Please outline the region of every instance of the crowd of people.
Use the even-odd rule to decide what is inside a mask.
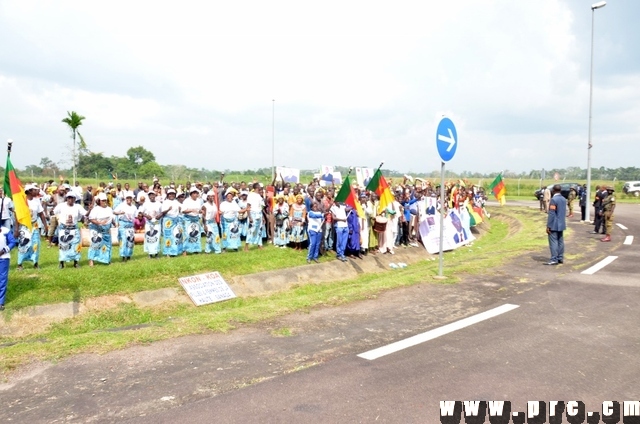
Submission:
[[[394,198],[385,208],[381,208],[376,194],[354,185],[354,191],[364,213],[361,217],[352,206],[334,200],[339,187],[332,185],[322,186],[317,178],[305,185],[275,180],[265,187],[262,183],[226,182],[222,175],[220,181],[213,183],[162,184],[155,178],[150,185],[141,181],[133,190],[128,183],[113,182],[83,187],[65,182],[29,183],[24,187],[31,216],[31,229],[24,225],[14,225],[11,200],[2,194],[2,225],[12,231],[18,247],[17,269],[21,271],[27,262],[38,268],[41,244],[58,247],[58,265],[61,269],[71,262],[73,267],[80,267],[84,235],[89,266],[112,263],[113,246],[118,243],[120,260],[126,262],[132,258],[134,250],[141,248],[150,259],[202,253],[218,254],[231,251],[244,251],[270,244],[278,248],[307,249],[307,262],[318,262],[319,257],[333,250],[338,260],[346,261],[347,256],[360,258],[369,253],[394,254],[397,246],[418,247],[421,242],[418,227],[421,217],[428,213],[423,198],[439,196],[439,190],[428,181],[406,177],[392,186]],[[457,207],[466,202],[477,202],[483,200],[482,191],[461,181],[447,185],[449,207]]]

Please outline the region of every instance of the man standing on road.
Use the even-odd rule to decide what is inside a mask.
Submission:
[[[550,201],[549,206],[546,233],[547,231],[551,257],[549,261],[544,264],[548,265],[555,265],[562,264],[564,259],[564,245],[563,232],[566,228],[566,216],[567,202],[561,193],[561,186],[557,184],[553,186],[553,196]]]
[[[594,229],[590,234],[598,234],[603,223],[603,218],[602,201],[606,194],[607,193],[604,187],[602,187],[602,191],[600,186],[596,186],[595,197],[593,204],[595,210],[594,219]],[[604,227],[602,232],[604,235]]]
[[[615,205],[614,188],[613,186],[606,187],[607,193],[602,202],[603,215],[604,219],[606,232],[606,236],[600,241],[604,242],[611,242],[611,234],[613,223]]]
[[[544,205],[544,209],[545,213],[548,213],[550,200],[551,200],[551,193],[548,187],[545,187],[543,191],[543,195],[542,196]]]
[[[581,222],[584,222],[586,217],[587,197],[586,188],[586,184],[584,184],[581,189],[579,194],[580,198],[579,202],[581,211]]]

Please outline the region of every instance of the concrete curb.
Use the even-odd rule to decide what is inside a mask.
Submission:
[[[409,264],[431,257],[422,247],[417,248],[397,249],[395,255],[369,254],[362,259],[349,259],[344,263],[334,260],[318,264],[307,264],[291,268],[234,277],[227,280],[231,288],[238,297],[259,296],[288,290],[294,287],[306,284],[320,284],[351,279],[365,273],[378,273],[393,270],[389,267],[390,263],[403,262]],[[128,295],[114,295],[88,299],[83,302],[71,302],[34,306],[23,309],[8,316],[4,314],[0,320],[0,335],[22,335],[43,331],[48,325],[81,315],[94,310],[105,310],[123,303],[132,303],[141,307],[153,307],[168,302],[193,303],[176,281],[176,287],[139,292]]]

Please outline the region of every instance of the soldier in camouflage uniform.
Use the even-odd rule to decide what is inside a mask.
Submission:
[[[604,242],[611,242],[611,233],[613,225],[614,212],[616,203],[615,204],[614,190],[615,189],[611,186],[606,187],[607,193],[602,202],[603,216],[605,221],[606,235],[601,241]]]
[[[567,217],[573,217],[573,202],[576,198],[577,197],[577,193],[574,187],[571,187],[569,191],[567,204],[569,213]]]

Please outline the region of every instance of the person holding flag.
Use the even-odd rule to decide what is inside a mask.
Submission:
[[[381,173],[380,169],[383,164],[382,162],[367,185],[366,190],[376,193],[378,200],[378,208],[377,213],[379,214],[386,210],[388,206],[394,202],[395,198],[387,182]]]
[[[501,205],[505,205],[505,200],[506,188],[503,181],[501,172],[494,180],[489,187],[489,188],[493,193],[495,197],[500,203]]]
[[[31,261],[34,265],[34,269],[40,269],[38,264],[40,249],[40,231],[38,223],[39,218],[44,224],[45,233],[48,233],[48,227],[41,200],[38,196],[39,192],[39,187],[34,184],[28,184],[25,188],[25,193],[28,207],[30,214],[30,226],[20,223],[15,229],[14,237],[18,240],[18,263],[17,270],[23,270],[23,261]]]
[[[38,268],[37,262],[39,254],[39,231],[34,227],[34,223],[37,222],[39,216],[47,226],[45,219],[42,206],[39,199],[34,197],[38,195],[39,189],[36,185],[28,185],[26,190],[23,188],[22,184],[18,178],[10,159],[11,150],[13,141],[8,139],[8,145],[4,184],[4,192],[12,199],[14,208],[15,222],[13,238],[18,239],[21,233],[24,236],[20,242],[24,244],[24,255],[19,255],[18,262],[20,270],[22,261],[26,259],[34,261],[34,267]],[[34,249],[33,238],[31,235],[32,231],[36,233],[38,240],[37,244],[35,245],[36,251],[34,256]]]
[[[345,178],[343,183],[339,191],[335,197],[335,203],[331,208],[332,219],[335,224],[336,240],[336,248],[337,258],[346,263],[345,251],[347,244],[349,232],[347,220],[347,213],[345,205],[350,206],[356,212],[358,217],[363,218],[365,215],[360,202],[358,200],[350,181],[349,173]]]
[[[17,243],[10,230],[5,227],[0,227],[0,311],[5,310],[5,299],[7,290],[10,259],[10,250],[15,247]]]

